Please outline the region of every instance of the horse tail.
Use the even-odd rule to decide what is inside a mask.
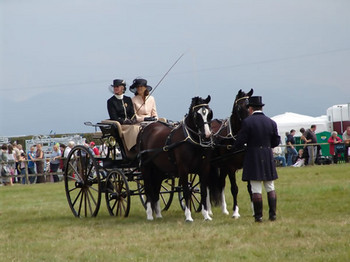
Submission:
[[[211,203],[215,206],[221,205],[222,199],[222,192],[224,188],[225,184],[225,177],[224,180],[221,176],[219,168],[213,167],[211,167],[208,182],[209,194]]]

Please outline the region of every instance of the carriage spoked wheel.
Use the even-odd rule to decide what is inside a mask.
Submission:
[[[123,217],[121,216],[127,217],[129,213],[130,207],[130,192],[127,179],[123,172],[119,169],[115,169],[108,174],[106,181],[106,189],[105,196],[106,200],[107,208],[111,216],[118,216]]]
[[[68,156],[64,174],[64,181],[67,200],[75,217],[95,217],[98,213],[101,201],[101,184],[99,172],[99,167],[96,160],[87,147],[78,145],[71,150]]]
[[[168,210],[172,202],[175,190],[175,179],[176,178],[172,177],[164,180],[161,185],[160,194],[160,206],[162,210],[163,211],[164,211]],[[136,179],[137,186],[140,197],[141,202],[144,208],[146,209],[146,198],[144,188],[144,181],[141,179]]]
[[[201,200],[200,191],[200,187],[199,176],[196,174],[189,174],[188,179],[188,185],[187,183],[190,193],[190,201],[189,208],[191,211],[200,212],[202,207],[201,208],[200,198]],[[183,210],[185,210],[185,199],[183,194],[183,190],[179,190],[178,194],[180,205]],[[179,183],[179,187],[181,188],[181,186]]]

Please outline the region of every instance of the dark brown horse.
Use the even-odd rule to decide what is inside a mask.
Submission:
[[[190,106],[189,111],[182,122],[175,128],[170,127],[160,122],[154,122],[145,127],[139,134],[140,156],[141,171],[143,175],[146,199],[146,212],[148,220],[153,220],[153,211],[157,217],[161,217],[161,212],[159,204],[159,196],[162,180],[164,180],[168,174],[179,177],[179,182],[182,187],[184,197],[186,205],[185,210],[186,221],[193,221],[189,205],[190,194],[188,186],[188,174],[195,173],[199,175],[200,181],[202,212],[204,219],[211,220],[207,210],[206,201],[208,177],[210,173],[210,156],[212,152],[211,144],[212,146],[210,123],[212,116],[212,112],[208,105],[210,99],[210,95],[205,99],[198,97],[194,97]]]
[[[234,102],[231,116],[225,120],[214,119],[212,122],[213,137],[215,146],[215,152],[212,157],[211,180],[215,179],[219,179],[222,189],[216,192],[215,187],[210,188],[210,198],[216,205],[221,203],[222,211],[223,213],[228,214],[224,193],[226,176],[228,175],[231,183],[231,192],[234,200],[233,207],[233,213],[232,217],[236,218],[240,217],[237,203],[238,187],[236,181],[236,177],[235,172],[243,167],[244,151],[232,152],[231,147],[237,134],[241,127],[242,122],[249,114],[247,105],[248,99],[253,93],[253,88],[247,93],[239,90]],[[248,183],[248,191],[251,196],[250,186]],[[208,201],[208,205],[210,205],[210,201]]]

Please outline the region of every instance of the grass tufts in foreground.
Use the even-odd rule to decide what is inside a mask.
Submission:
[[[194,223],[186,223],[176,195],[169,210],[163,213],[163,218],[152,221],[146,221],[146,216],[138,196],[133,196],[129,218],[115,218],[108,215],[104,198],[98,216],[94,218],[77,219],[72,215],[65,197],[64,184],[15,185],[11,187],[0,187],[0,261],[259,261],[350,261],[350,164],[338,164],[338,165],[305,167],[301,168],[278,168],[279,178],[276,183],[278,197],[276,222],[267,222],[268,212],[266,196],[264,192],[264,222],[260,224],[254,223],[248,195],[246,191],[246,184],[240,181],[241,171],[237,175],[240,190],[239,203],[241,218],[236,220],[222,214],[219,207],[214,208],[213,221],[204,221],[200,213],[193,214]],[[229,208],[233,202],[227,186],[226,195]]]

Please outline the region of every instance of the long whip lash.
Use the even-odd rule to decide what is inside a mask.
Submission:
[[[180,56],[172,65],[168,70],[163,76],[154,88],[150,93],[145,100],[141,105],[136,111],[132,118],[130,119],[133,119],[136,115],[136,114],[145,103],[147,100],[160,84],[167,75],[178,62],[178,61],[184,56],[185,52],[180,55]]]
[[[150,95],[151,95],[163,80],[172,69],[184,55],[186,53],[182,53],[181,55],[173,64],[169,69],[160,80],[154,88],[150,93]]]

